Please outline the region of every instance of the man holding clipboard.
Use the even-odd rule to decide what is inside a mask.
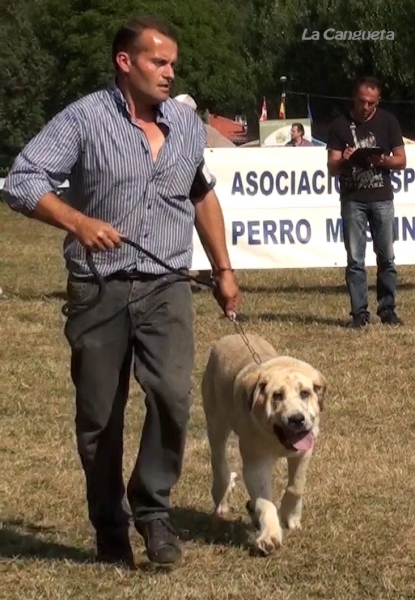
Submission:
[[[394,240],[394,198],[390,175],[390,170],[405,169],[406,157],[400,125],[394,115],[378,107],[380,99],[381,87],[377,79],[368,76],[358,79],[353,91],[353,108],[349,113],[341,115],[334,120],[329,131],[327,147],[328,151],[328,170],[331,176],[339,176],[340,190],[341,214],[343,220],[344,240],[347,256],[346,280],[351,302],[351,319],[350,327],[359,328],[366,326],[370,321],[365,263],[367,224],[370,228],[377,260],[377,313],[382,323],[399,326],[402,322],[395,312],[397,279],[393,246]]]

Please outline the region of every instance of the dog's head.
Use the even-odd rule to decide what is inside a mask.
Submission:
[[[247,406],[251,416],[262,429],[275,436],[287,450],[305,452],[313,447],[319,424],[319,416],[323,408],[327,392],[327,381],[321,373],[311,367],[306,369],[284,368],[275,366],[268,369],[259,369],[245,376],[243,383],[246,394]]]

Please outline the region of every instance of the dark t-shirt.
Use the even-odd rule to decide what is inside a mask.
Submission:
[[[364,148],[379,146],[384,154],[389,156],[393,150],[404,145],[400,126],[395,116],[385,110],[377,108],[375,115],[369,121],[363,122],[353,121],[351,114],[343,114],[336,118],[330,126],[327,146],[327,150],[337,150],[343,152],[347,146]],[[393,200],[393,191],[390,178],[390,171],[379,167],[370,168],[350,167],[339,177],[341,200],[352,200],[362,202]]]

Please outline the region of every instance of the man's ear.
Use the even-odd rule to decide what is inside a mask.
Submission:
[[[325,406],[325,402],[327,397],[328,385],[326,378],[318,371],[316,371],[316,375],[313,379],[313,386],[314,390],[318,397],[320,411],[324,411],[323,410]]]
[[[265,394],[266,382],[262,381],[261,383],[259,380],[261,374],[260,371],[255,371],[248,374],[243,380],[243,388],[244,390],[248,408],[251,413],[257,404],[265,400]]]

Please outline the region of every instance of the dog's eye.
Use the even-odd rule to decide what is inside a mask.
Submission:
[[[300,393],[300,395],[301,399],[305,400],[309,398],[310,396],[311,395],[309,390],[302,390]]]
[[[284,398],[284,394],[281,392],[274,392],[273,396],[273,400],[277,402],[282,402]]]

